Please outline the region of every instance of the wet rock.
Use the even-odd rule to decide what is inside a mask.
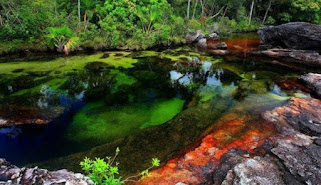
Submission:
[[[274,124],[275,128],[280,132],[279,136],[271,137],[271,151],[280,161],[285,168],[298,180],[307,184],[321,184],[321,153],[320,155],[321,146],[314,144],[314,138],[308,135],[321,136],[321,104],[320,100],[314,99],[306,99],[292,98],[288,104],[286,105],[264,113],[263,118]]]
[[[205,38],[201,38],[203,39],[200,39],[196,45],[198,47],[203,49],[207,48],[207,40]]]
[[[290,172],[290,173],[308,184],[321,184],[321,157],[320,150],[321,152],[321,147],[316,145],[312,144],[308,146],[300,146],[286,142],[285,140],[279,141],[276,147],[272,149],[272,153],[276,155]]]
[[[242,163],[238,163],[235,167],[228,172],[226,177],[222,183],[223,185],[244,184],[267,184],[280,185],[285,184],[283,179],[282,176],[282,172],[280,171],[278,166],[274,163],[270,157],[255,157],[246,160]]]
[[[220,50],[226,50],[228,47],[226,43],[224,42],[220,42],[222,43],[216,44],[216,48]]]
[[[311,135],[321,135],[321,101],[316,99],[292,98],[286,106],[279,107],[271,111],[265,112],[263,115],[264,118],[269,121],[274,123],[277,129],[281,132],[285,132],[284,129],[291,126],[302,131]],[[286,132],[288,132],[288,128],[287,130]]]
[[[25,106],[18,106],[12,105],[8,106],[4,105],[0,107],[0,128],[4,127],[8,127],[16,125],[33,124],[40,124],[38,125],[46,124],[50,123],[52,121],[63,113],[65,109],[61,107],[54,107],[46,109],[43,109]]]
[[[216,55],[225,55],[229,54],[229,51],[225,50],[209,50],[210,53]]]
[[[18,73],[24,71],[24,69],[15,69],[17,70],[13,70],[12,73]]]
[[[275,49],[271,49],[260,51],[256,51],[251,53],[255,55],[259,55],[268,56],[274,58],[278,58],[290,63],[294,63],[299,64],[310,66],[321,66],[321,55],[317,52],[313,51],[295,50],[281,49],[277,49],[273,48]]]
[[[109,58],[110,56],[110,54],[108,53],[104,53],[102,57],[99,58],[102,59]]]
[[[271,26],[263,28],[258,31],[259,36],[260,36],[263,43],[264,44],[294,49],[313,50],[321,50],[321,25],[317,25],[308,23],[300,22],[294,22],[276,26]]]
[[[317,94],[317,96],[321,98],[321,74],[318,74],[310,73],[305,75],[304,75],[300,77],[301,82],[302,81],[311,89]]]
[[[216,33],[212,33],[208,35],[208,40],[215,41],[220,40],[220,38],[218,34]]]
[[[51,71],[31,71],[33,72],[29,72],[27,73],[34,77],[40,77],[45,76],[49,74],[50,74]]]
[[[238,149],[232,149],[223,155],[220,159],[220,164],[218,168],[214,174],[213,175],[213,179],[214,185],[218,185],[223,183],[222,182],[228,178],[227,176],[228,172],[238,164],[243,162],[244,161],[249,158],[249,153],[245,151]]]
[[[200,32],[202,31],[200,30],[195,31],[197,32],[192,32],[187,34],[185,38],[186,39],[186,43],[190,44],[191,43],[196,42],[200,40],[206,36]]]
[[[43,169],[39,169],[38,167],[30,168],[19,168],[11,164],[4,159],[0,159],[0,184],[12,185],[17,184],[59,184],[64,185],[62,184],[71,185],[94,185],[93,181],[87,177],[81,174],[76,174],[72,172],[65,170],[54,171],[50,171]]]

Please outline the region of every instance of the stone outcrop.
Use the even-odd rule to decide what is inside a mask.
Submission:
[[[37,184],[42,185],[40,184],[50,185],[55,184],[64,185],[94,185],[93,181],[87,177],[83,175],[78,173],[76,174],[72,172],[65,170],[53,171],[49,171],[44,169],[40,169],[36,167],[34,168],[19,168],[11,164],[4,159],[0,159],[0,184],[9,185],[24,185]]]
[[[315,92],[317,96],[321,98],[321,74],[318,74],[310,73],[305,75],[304,75],[300,77],[300,80],[304,82],[302,83],[305,83],[309,88]]]
[[[220,40],[220,38],[218,34],[214,32],[214,33],[209,34],[208,36],[208,40],[215,41]]]
[[[294,22],[276,26],[271,26],[260,29],[258,33],[261,39],[261,43],[260,50],[252,53],[256,55],[260,55],[267,56],[280,59],[279,63],[287,62],[305,65],[310,66],[321,66],[321,56],[319,52],[321,51],[321,25],[316,25],[308,23],[300,22]]]
[[[289,104],[264,113],[263,118],[274,124],[280,135],[271,138],[269,145],[271,153],[275,155],[294,179],[302,183],[311,184],[321,184],[321,153],[320,155],[321,147],[316,141],[321,135],[321,101],[316,99],[306,99],[292,98],[289,103]]]
[[[277,26],[271,26],[260,29],[258,33],[261,38],[262,42],[266,45],[279,46],[285,48],[304,50],[321,50],[321,25],[317,25],[303,22],[294,22],[290,23],[284,24]]]
[[[192,42],[197,42],[205,37],[205,35],[200,31],[202,30],[198,30],[195,32],[191,32],[186,35],[185,40],[186,38],[186,43],[189,44],[194,43]]]
[[[253,51],[252,54],[257,55],[267,56],[270,57],[280,59],[286,62],[292,63],[305,65],[310,66],[321,66],[321,56],[318,52],[312,51],[296,50],[282,49],[272,48],[274,49],[270,49],[259,51]]]
[[[237,133],[237,130],[242,130],[245,123],[251,119],[245,118],[228,122],[222,122],[222,130],[217,126],[212,133],[204,137],[196,149],[190,151],[180,158],[171,160],[162,168],[152,172],[153,176],[144,180],[137,184],[158,184],[163,183],[172,184],[213,184],[217,185],[250,184],[270,184],[274,185],[291,184],[321,184],[321,153],[320,138],[321,134],[320,130],[321,126],[321,101],[317,99],[312,99],[292,98],[286,105],[278,107],[270,111],[266,111],[262,115],[263,120],[265,120],[261,126],[263,131],[270,131],[270,133],[260,133],[257,129],[251,130],[246,129],[247,133],[230,143],[226,137],[228,132]],[[224,141],[220,144],[220,137]],[[228,117],[233,120],[230,114]],[[268,129],[268,125],[272,127]]]

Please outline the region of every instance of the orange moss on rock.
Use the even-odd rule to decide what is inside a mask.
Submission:
[[[274,128],[269,124],[259,119],[254,119],[250,116],[238,118],[238,115],[234,114],[228,114],[217,122],[214,125],[212,132],[204,137],[196,148],[188,152],[183,156],[170,160],[161,168],[151,172],[152,176],[142,180],[136,184],[151,185],[155,184],[160,185],[166,185],[175,184],[179,182],[190,184],[208,183],[210,182],[208,178],[211,173],[215,173],[215,169],[218,167],[221,156],[231,149],[238,148],[250,152],[254,152],[254,150],[262,145],[268,137],[275,133]]]

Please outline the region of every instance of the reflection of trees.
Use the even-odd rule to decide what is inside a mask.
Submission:
[[[84,92],[85,99],[98,99],[110,93],[110,89],[113,83],[114,83],[114,79],[115,75],[110,75],[108,71],[94,72],[85,71],[80,73],[79,73],[68,78],[67,82],[63,85],[63,89],[68,90],[69,95],[74,96]]]

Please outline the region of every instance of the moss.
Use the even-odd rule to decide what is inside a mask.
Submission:
[[[143,104],[139,103],[135,104],[125,105],[121,107],[115,107],[105,106],[103,101],[92,103],[90,103],[74,116],[74,120],[68,128],[66,138],[72,142],[83,143],[84,146],[90,146],[100,144],[114,140],[136,132],[141,128],[141,129],[156,125],[159,125],[171,119],[182,110],[184,101],[176,98],[173,99],[156,101],[150,104]]]

